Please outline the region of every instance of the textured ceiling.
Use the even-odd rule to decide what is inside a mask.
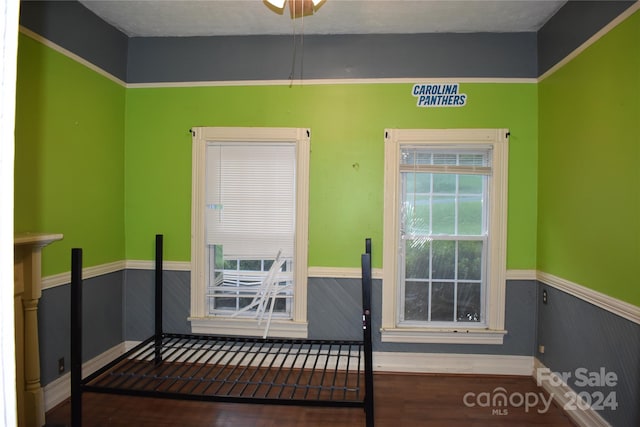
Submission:
[[[501,0],[497,1],[481,0],[450,0],[446,1],[424,0],[325,0],[313,15],[291,20],[287,7],[282,14],[276,13],[261,0],[209,0],[203,1],[179,0],[81,0],[79,1],[107,22],[132,37],[244,35],[279,34],[301,33],[306,34],[429,33],[438,32],[525,32],[536,31],[567,1],[537,0]]]

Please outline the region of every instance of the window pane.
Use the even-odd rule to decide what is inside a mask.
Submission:
[[[406,193],[429,193],[431,184],[431,174],[427,173],[403,173],[403,179],[405,183],[406,187]]]
[[[403,213],[403,225],[406,234],[429,234],[430,229],[429,224],[430,211],[429,196],[424,196],[420,195],[415,197],[415,199],[405,203]]]
[[[482,266],[482,249],[483,241],[458,241],[458,280],[481,280]]]
[[[260,299],[265,296],[263,289],[269,270],[274,264],[274,259],[251,259],[245,260],[229,259],[224,261],[224,266],[229,268],[215,270],[218,279],[210,283],[208,290],[208,300],[209,314],[227,314],[231,311],[241,310],[240,315],[246,317],[255,316],[259,307],[264,307],[270,311],[271,299],[267,297],[262,303]],[[281,318],[283,314],[289,317],[291,309],[292,283],[289,273],[292,269],[292,261],[286,258],[276,274],[281,275],[273,278],[278,281],[277,285],[283,289],[278,292],[273,312]],[[221,246],[210,246],[212,255],[216,249],[215,255],[210,256],[218,262],[218,255],[222,253]]]
[[[459,193],[466,194],[482,194],[483,184],[484,177],[480,175],[459,175],[459,184],[458,182]]]
[[[453,234],[455,231],[455,196],[433,196],[432,215],[432,234]]]
[[[274,313],[277,312],[286,312],[286,298],[276,298],[275,300]],[[270,301],[267,308],[270,309],[271,303]]]
[[[405,296],[404,300],[405,304],[404,317],[406,321],[428,321],[429,286],[427,282],[419,282],[407,281],[405,284]]]
[[[249,271],[261,271],[261,261],[259,260],[240,260],[240,267],[239,265],[240,270]]]
[[[405,277],[408,278],[416,278],[429,279],[429,252],[430,246],[428,242],[417,240],[406,240],[405,253],[406,264]]]
[[[455,193],[456,189],[456,174],[433,174],[433,192],[441,194],[451,194]]]
[[[455,241],[433,241],[432,244],[433,249],[432,258],[433,265],[432,268],[432,279],[455,279]]]
[[[481,310],[480,303],[481,305],[480,284],[478,283],[458,283],[457,302],[457,320],[465,322],[480,322],[481,316]]]
[[[219,297],[214,299],[214,308],[217,309],[231,309],[235,310],[236,306],[236,299],[234,298],[225,298]]]
[[[253,300],[253,298],[239,298],[239,308],[243,308],[251,304]],[[255,311],[257,307],[253,307],[248,310],[249,311]]]
[[[458,235],[482,235],[482,195],[476,196],[459,196],[458,213]]]
[[[432,295],[431,318],[432,321],[454,321],[454,285],[451,283],[442,283],[434,282],[432,285]]]

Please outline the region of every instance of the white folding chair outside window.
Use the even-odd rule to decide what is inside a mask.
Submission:
[[[292,288],[292,285],[279,285],[277,276],[281,268],[285,261],[280,251],[279,251],[266,276],[257,288],[256,293],[252,301],[247,305],[233,314],[232,318],[240,314],[255,308],[255,316],[258,320],[258,325],[261,325],[266,315],[267,321],[264,332],[263,338],[267,337],[273,314],[276,299],[278,295]]]

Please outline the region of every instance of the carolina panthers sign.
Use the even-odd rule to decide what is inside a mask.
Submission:
[[[417,107],[460,107],[466,105],[467,95],[459,92],[459,83],[450,83],[448,84],[415,84],[412,89],[412,95],[417,98]]]

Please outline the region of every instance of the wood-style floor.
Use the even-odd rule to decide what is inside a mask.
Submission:
[[[568,416],[553,403],[547,406],[542,402],[548,402],[549,396],[529,377],[445,375],[421,375],[384,373],[375,375],[375,423],[377,427],[426,426],[468,427],[479,426],[574,426]],[[296,426],[315,427],[319,426],[344,427],[365,426],[365,416],[362,408],[326,408],[182,401],[86,393],[83,397],[83,427],[113,426],[160,427],[176,426],[185,427],[229,426],[238,427],[289,427]],[[70,426],[70,403],[66,401],[46,414],[47,427]],[[493,401],[502,394],[507,397],[507,406],[501,406],[499,400]]]

